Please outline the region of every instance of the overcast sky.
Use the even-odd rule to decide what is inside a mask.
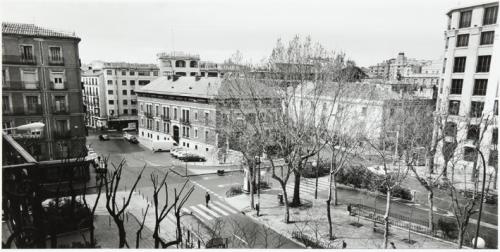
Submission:
[[[92,0],[83,1],[11,0],[2,0],[1,13],[2,21],[33,23],[38,25],[63,30],[74,31],[82,40],[80,44],[80,58],[86,63],[95,60],[136,62],[141,63],[156,63],[155,56],[157,52],[174,50],[200,54],[202,60],[221,62],[232,55],[236,50],[240,50],[245,58],[258,62],[269,55],[278,38],[289,40],[296,34],[305,36],[309,35],[329,49],[346,52],[358,65],[367,66],[395,56],[399,52],[404,52],[409,57],[420,59],[440,59],[444,47],[443,32],[446,27],[446,12],[450,9],[471,2],[470,0],[306,0],[299,1],[273,0],[149,0],[144,1]]]

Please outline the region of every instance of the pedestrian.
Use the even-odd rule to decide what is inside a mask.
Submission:
[[[343,239],[342,243],[342,247],[344,250],[347,246],[347,244]]]
[[[396,249],[396,247],[394,243],[395,242],[390,242],[391,247],[392,249]]]
[[[207,191],[205,195],[206,205],[207,209],[208,208],[208,204],[210,200],[210,195]]]
[[[350,217],[352,214],[352,207],[350,203],[349,203],[347,207],[347,209],[349,213]]]

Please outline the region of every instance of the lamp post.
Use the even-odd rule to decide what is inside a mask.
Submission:
[[[20,130],[24,131],[31,130],[41,129],[45,127],[45,124],[41,122],[33,122],[35,123],[31,123],[15,127],[14,127],[3,129],[4,131],[9,130],[15,129],[16,130]]]
[[[318,189],[318,185],[319,169],[317,167],[318,165],[316,161],[313,161],[312,163],[312,167],[317,170],[316,171],[315,188],[315,199],[317,199]]]
[[[474,249],[476,249],[478,245],[478,241],[479,235],[480,226],[482,211],[483,204],[484,198],[485,185],[486,175],[486,165],[483,153],[476,147],[476,148],[480,155],[482,160],[483,166],[483,176],[482,187],[480,204],[478,216],[477,223],[476,233],[474,241]]]
[[[260,161],[261,163],[260,156],[255,156],[255,165],[259,166],[258,167],[258,172],[257,181],[258,179],[257,186],[257,191],[258,201],[256,209],[257,211],[257,216],[259,216],[260,206],[260,192],[261,178]]]

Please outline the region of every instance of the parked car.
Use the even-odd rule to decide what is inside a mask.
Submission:
[[[133,135],[128,133],[129,132],[125,132],[123,135],[123,138],[128,141],[130,141],[131,138],[134,137]]]
[[[102,141],[106,141],[110,140],[109,136],[105,134],[103,135],[99,135],[99,140]]]
[[[134,136],[133,136],[128,140],[130,143],[137,144],[139,143],[138,139]]]
[[[186,151],[181,147],[176,147],[178,148],[174,148],[170,151],[171,155],[177,158],[178,154],[183,151]]]
[[[385,175],[384,171],[384,167],[381,165],[375,165],[377,166],[373,166],[367,167],[368,170],[373,173],[377,175]]]
[[[95,164],[99,163],[98,162],[98,155],[95,151],[91,150],[89,150],[87,156],[85,158],[86,161],[91,161]]]
[[[186,153],[178,158],[186,162],[205,162],[206,160],[205,158],[199,155],[190,153]]]
[[[170,151],[174,148],[178,146],[178,144],[174,141],[153,141],[152,144],[152,148],[153,152],[160,151]]]

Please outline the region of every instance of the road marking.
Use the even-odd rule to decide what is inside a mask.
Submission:
[[[248,246],[248,243],[245,241],[240,237],[235,234],[233,234],[233,236],[242,242],[246,245]]]
[[[234,185],[238,185],[241,183],[236,182],[235,183],[225,184],[218,185],[218,187],[224,187]]]
[[[204,204],[200,204],[196,207],[200,208],[206,212],[207,212],[216,218],[222,217],[220,215],[206,207]]]
[[[225,205],[221,202],[215,201],[212,203],[216,204],[221,207],[234,214],[238,212],[235,210],[234,210],[228,206]]]
[[[224,216],[230,215],[228,213],[219,208],[213,204],[210,206],[210,207],[216,211],[220,213]]]
[[[207,215],[206,213],[199,209],[195,206],[191,206],[190,208],[200,215],[202,215],[200,216],[208,220],[212,220],[213,219],[212,217]]]

